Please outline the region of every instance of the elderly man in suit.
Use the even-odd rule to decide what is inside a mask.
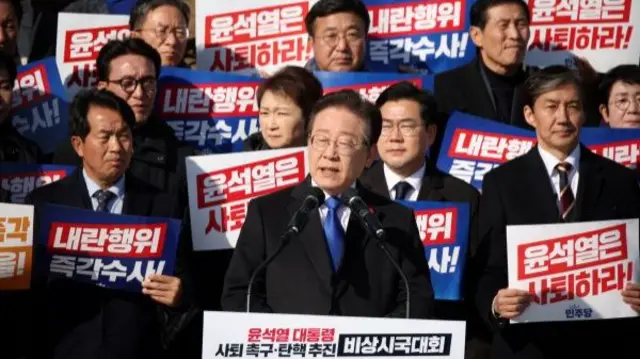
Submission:
[[[506,241],[506,226],[511,225],[576,222],[636,218],[640,217],[640,190],[637,180],[637,174],[623,166],[595,154],[579,143],[580,130],[584,120],[582,83],[574,72],[562,66],[550,66],[530,76],[525,83],[526,96],[523,114],[527,122],[536,129],[538,145],[526,154],[491,171],[484,177],[479,219],[482,253],[486,256],[485,267],[478,285],[477,304],[487,323],[495,329],[492,352],[493,359],[538,359],[595,357],[628,358],[637,357],[637,331],[640,324],[639,319],[618,319],[509,325],[508,320],[520,316],[532,300],[530,292],[508,288]],[[640,312],[640,285],[629,283],[621,295],[625,302]]]
[[[261,312],[378,317],[388,316],[405,317],[406,293],[401,278],[378,245],[377,240],[368,233],[351,210],[341,199],[341,194],[353,187],[375,213],[387,232],[387,247],[408,278],[412,301],[410,318],[426,318],[431,316],[433,307],[433,293],[428,270],[414,216],[412,211],[364,188],[356,181],[373,154],[373,146],[380,134],[381,119],[379,110],[350,89],[323,96],[315,105],[310,116],[308,144],[309,148],[310,176],[301,184],[251,201],[226,278],[222,304],[223,310],[245,310],[248,280],[260,263],[280,245],[290,217],[301,205],[310,187],[317,187],[325,193],[324,203],[310,213],[308,223],[300,232],[258,276],[254,283],[251,310]]]
[[[144,281],[142,293],[124,293],[63,279],[48,278],[46,271],[38,271],[34,279],[35,301],[46,300],[36,306],[36,331],[39,342],[37,358],[93,358],[126,359],[160,357],[166,343],[162,340],[173,336],[189,309],[188,301],[183,296],[183,278],[184,266],[178,254],[176,276],[152,275]],[[154,187],[127,173],[133,150],[132,131],[136,116],[124,100],[105,90],[88,90],[77,95],[71,104],[70,117],[70,135],[73,148],[82,160],[82,167],[66,178],[35,190],[27,198],[27,203],[35,205],[37,218],[39,206],[45,203],[63,205],[116,214],[143,216],[182,218],[184,211],[176,206],[176,200]],[[36,249],[36,264],[39,256],[41,249]]]

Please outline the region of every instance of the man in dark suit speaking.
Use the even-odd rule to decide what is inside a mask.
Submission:
[[[380,135],[381,127],[381,114],[374,105],[363,100],[356,92],[346,90],[327,95],[318,101],[311,113],[308,128],[310,175],[302,184],[251,201],[226,277],[222,302],[222,310],[235,311],[245,310],[248,284],[257,267],[279,247],[290,219],[303,202],[311,187],[319,187],[325,195],[324,203],[309,213],[308,222],[264,270],[259,272],[253,284],[250,311],[261,312],[378,317],[387,316],[404,317],[407,293],[401,277],[378,244],[378,239],[369,233],[341,197],[347,191],[354,187],[387,233],[386,247],[408,278],[411,301],[410,318],[429,318],[432,312],[433,296],[429,273],[413,212],[408,209],[362,187],[356,181],[373,154],[373,147]]]
[[[527,79],[524,113],[527,122],[536,129],[538,145],[526,154],[491,171],[484,177],[480,211],[479,228],[481,239],[479,252],[486,256],[485,267],[478,285],[477,301],[481,314],[495,330],[491,357],[498,359],[520,358],[524,359],[563,358],[628,358],[637,357],[638,318],[598,320],[574,322],[532,323],[509,325],[508,320],[519,316],[532,301],[532,296],[526,291],[508,288],[506,240],[506,226],[514,225],[593,221],[640,218],[640,192],[636,173],[608,159],[598,156],[579,143],[580,128],[585,121],[583,107],[584,97],[580,81],[572,71],[562,66],[552,66],[538,72]],[[636,309],[640,292],[638,284],[628,284],[628,288],[620,293],[624,301]]]
[[[50,278],[44,268],[36,268],[33,284],[35,300],[35,337],[38,342],[36,358],[93,358],[116,359],[161,358],[168,339],[174,336],[190,309],[183,295],[183,279],[184,266],[179,255],[176,261],[176,276],[152,275],[145,279],[142,293],[121,292],[65,279]],[[181,218],[184,211],[176,206],[177,201],[126,172],[132,156],[133,146],[131,130],[135,122],[134,113],[124,100],[105,90],[89,90],[79,93],[73,100],[70,110],[70,134],[73,147],[83,163],[83,167],[66,178],[35,190],[27,197],[27,203],[35,205],[37,219],[39,206],[44,203],[62,205],[117,214]],[[38,260],[43,248],[36,248],[36,267],[43,264]]]

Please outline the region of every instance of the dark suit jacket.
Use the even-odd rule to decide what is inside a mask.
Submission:
[[[297,237],[293,238],[275,260],[259,275],[254,283],[251,310],[257,312],[262,312],[379,317],[386,316],[405,317],[406,294],[401,278],[378,245],[377,240],[369,235],[354,215],[350,216],[345,239],[345,252],[342,266],[335,275],[332,270],[319,213],[317,209],[311,213],[306,226]],[[311,181],[308,177],[304,182],[294,187],[252,200],[249,205],[245,224],[242,229],[225,280],[222,309],[229,311],[244,311],[246,306],[245,298],[248,281],[256,267],[277,248],[290,218],[302,203]],[[429,273],[418,232],[413,211],[359,186],[359,194],[366,203],[373,208],[387,233],[388,239],[387,247],[410,280],[412,318],[428,318],[432,315],[433,295]]]
[[[530,152],[491,171],[484,177],[479,226],[482,240],[479,255],[487,256],[486,265],[478,287],[477,304],[487,323],[495,329],[492,357],[501,359],[520,358],[574,358],[591,357],[626,358],[637,357],[637,335],[640,322],[636,319],[569,322],[537,323],[511,325],[503,321],[496,320],[492,313],[492,301],[499,290],[508,287],[506,243],[506,225],[559,223],[562,219],[556,204],[556,198],[538,149],[534,147]],[[640,190],[635,172],[595,154],[582,145],[579,167],[579,180],[574,214],[577,222],[634,218],[640,217]],[[631,350],[625,353],[616,351],[625,348]]]
[[[162,357],[163,346],[182,325],[190,309],[188,282],[185,277],[186,265],[181,258],[186,250],[185,245],[190,245],[188,240],[181,240],[176,266],[176,275],[182,277],[185,290],[182,307],[176,310],[170,310],[153,302],[151,298],[140,293],[122,292],[67,280],[47,277],[48,268],[42,268],[43,260],[39,260],[43,254],[44,248],[40,246],[36,247],[33,286],[36,303],[35,328],[38,350],[36,358],[96,358],[113,359]],[[147,216],[182,218],[183,212],[177,208],[176,201],[168,195],[130,175],[126,175],[123,214]],[[35,205],[37,219],[39,207],[43,204],[54,204],[89,209],[93,209],[81,170],[76,170],[73,174],[63,179],[37,189],[27,196],[27,203]]]

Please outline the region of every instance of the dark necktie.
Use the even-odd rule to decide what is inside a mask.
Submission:
[[[569,181],[569,174],[572,169],[572,165],[566,162],[562,162],[556,165],[556,169],[559,174],[559,185],[560,191],[559,195],[560,203],[560,208],[563,220],[567,220],[570,216],[575,204],[575,198],[573,193],[571,189],[571,184]]]
[[[413,187],[408,183],[404,181],[400,181],[394,186],[395,190],[395,200],[405,200],[409,191],[413,189]]]
[[[116,196],[113,192],[106,190],[97,190],[93,195],[93,197],[97,199],[98,204],[96,210],[98,212],[110,212],[107,210],[107,206],[110,201],[116,198]]]
[[[338,271],[343,255],[344,247],[344,231],[340,222],[340,219],[338,215],[338,210],[343,203],[337,197],[330,197],[324,202],[328,209],[327,215],[325,219],[323,227],[332,261],[334,273]]]

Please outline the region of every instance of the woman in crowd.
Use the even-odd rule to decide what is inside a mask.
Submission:
[[[257,99],[259,107],[259,116],[260,132],[251,135],[244,143],[244,150],[249,151],[253,150],[274,149],[301,146],[306,145],[306,127],[312,107],[323,94],[323,89],[319,80],[310,72],[301,67],[289,66],[284,68],[262,83],[258,90]]]
[[[616,66],[604,75],[600,83],[599,89],[600,93],[600,104],[599,109],[603,119],[611,128],[640,128],[640,66],[628,64]]]

